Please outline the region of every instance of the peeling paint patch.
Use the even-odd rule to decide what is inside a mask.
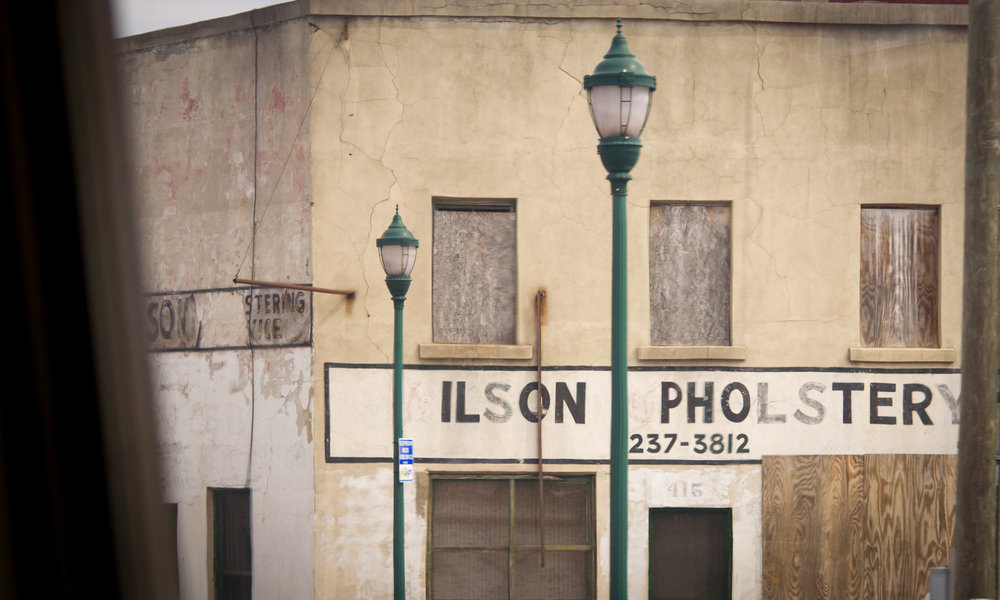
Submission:
[[[182,117],[186,120],[190,120],[192,117],[192,113],[198,109],[199,105],[199,101],[190,95],[190,86],[189,79],[185,77],[182,83],[182,90],[181,99],[183,107]]]
[[[272,101],[269,107],[270,112],[282,113],[284,112],[286,103],[285,98],[281,90],[275,85],[272,89]]]

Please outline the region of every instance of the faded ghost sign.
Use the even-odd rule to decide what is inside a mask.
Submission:
[[[914,371],[827,369],[751,370],[717,369],[672,371],[642,369],[629,373],[629,451],[631,461],[707,461],[758,460],[762,455],[890,453],[947,454],[956,452],[960,376],[956,370]],[[406,369],[404,379],[404,432],[421,447],[421,457],[454,460],[512,460],[536,457],[539,397],[547,458],[571,461],[607,460],[609,447],[610,377],[608,369],[545,369],[540,389],[532,369],[464,369],[432,367]],[[327,392],[328,460],[391,457],[391,448],[382,432],[390,429],[391,371],[388,366],[326,365]]]
[[[253,288],[245,291],[243,299],[248,326],[248,334],[252,345],[278,345],[308,341],[311,328],[311,293],[300,290],[277,288]]]
[[[148,298],[145,310],[145,331],[147,340],[154,349],[198,348],[201,326],[198,314],[197,303],[194,293],[156,296]]]
[[[270,346],[310,345],[312,340],[312,292],[280,288],[242,288],[167,294],[147,295],[144,311],[146,337],[152,351],[193,350]]]

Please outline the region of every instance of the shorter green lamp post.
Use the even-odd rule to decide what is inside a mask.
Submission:
[[[403,485],[400,480],[399,451],[399,439],[403,437],[402,416],[402,368],[403,306],[411,281],[410,274],[415,263],[418,241],[404,225],[399,215],[397,205],[395,214],[389,227],[376,242],[383,268],[386,274],[386,283],[394,304],[393,399],[393,433],[394,463],[393,530],[393,600],[405,600],[404,519]]]
[[[638,160],[641,144],[639,138],[648,117],[652,93],[656,85],[654,76],[649,75],[630,50],[622,33],[620,18],[611,47],[592,74],[584,77],[592,117],[600,138],[598,151],[611,183],[613,211],[611,363],[610,524],[610,600],[627,600],[627,531],[628,407],[627,384],[627,317],[626,186],[631,177],[629,173]]]

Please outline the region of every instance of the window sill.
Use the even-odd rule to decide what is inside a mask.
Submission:
[[[637,346],[637,356],[639,360],[718,360],[741,361],[746,359],[746,346]]]
[[[533,355],[533,347],[529,345],[466,344],[452,344],[427,343],[419,345],[419,355],[421,359],[488,359],[511,360],[524,360],[531,359]]]
[[[863,347],[850,347],[849,352],[849,359],[853,362],[883,362],[912,363],[916,362],[923,363],[951,363],[955,361],[956,353],[955,348],[885,348]]]

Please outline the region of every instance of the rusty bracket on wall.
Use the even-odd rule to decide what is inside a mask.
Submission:
[[[537,430],[538,450],[538,523],[540,558],[540,566],[544,568],[545,564],[544,519],[544,498],[543,481],[544,477],[543,464],[543,442],[542,433],[544,410],[542,389],[542,324],[544,309],[544,300],[547,293],[543,290],[538,290],[535,297],[536,320],[537,368],[537,385],[536,390],[538,401],[538,406],[536,415],[538,426]]]
[[[235,278],[233,280],[233,284],[244,284],[265,287],[271,287],[292,289],[331,294],[346,296],[347,300],[353,300],[355,296],[355,291],[351,290],[342,290],[326,288],[322,288],[309,285],[303,285],[264,281]]]

